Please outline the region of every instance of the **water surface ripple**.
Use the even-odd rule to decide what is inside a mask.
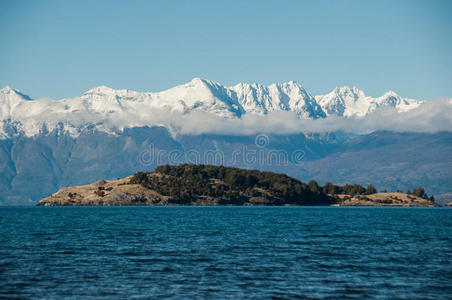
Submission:
[[[165,298],[235,298],[367,299],[450,299],[452,294],[452,209],[442,208],[352,208],[330,207],[45,207],[9,208],[0,208],[0,298],[45,298],[49,299],[70,298],[84,299]]]

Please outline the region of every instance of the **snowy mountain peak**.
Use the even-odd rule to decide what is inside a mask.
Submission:
[[[384,94],[383,97],[399,97],[399,95],[393,91],[391,90],[390,90]]]
[[[342,97],[353,96],[355,99],[360,97],[364,97],[366,96],[363,91],[354,86],[352,87],[346,86],[342,86],[344,87],[337,87],[330,93],[333,93],[337,95]]]
[[[90,89],[83,94],[84,95],[96,94],[107,95],[113,95],[115,94],[117,90],[114,89],[103,85],[101,86],[100,86]]]
[[[12,88],[13,87],[7,86],[0,90],[0,93],[6,96],[15,96],[20,98],[24,100],[31,100],[31,98],[27,95],[24,94],[20,92],[20,90]]]
[[[278,83],[274,84],[277,86],[284,87],[289,87],[294,88],[303,89],[301,85],[297,82],[292,80],[287,82]]]
[[[0,92],[5,94],[7,93],[11,93],[15,92],[15,89],[14,89],[8,85],[6,86],[0,90]]]
[[[412,99],[404,98],[403,98],[397,94],[393,91],[388,91],[382,96],[376,99],[375,98],[375,103],[376,107],[393,107],[399,112],[405,112],[415,108],[419,106],[422,102],[422,101]]]
[[[201,78],[195,77],[188,83],[181,86],[183,86],[188,87],[193,89],[197,89],[213,91],[216,90],[221,87],[222,88],[224,87],[220,84],[216,82],[211,81],[207,79],[203,79]]]
[[[191,85],[196,86],[209,84],[214,83],[206,79],[198,78],[200,77],[196,77],[194,78],[187,84]]]
[[[359,117],[364,115],[367,110],[364,103],[358,103],[361,102],[365,102],[365,96],[364,92],[355,87],[343,86],[345,87],[337,87],[333,89],[330,93],[323,95],[316,96],[315,98],[319,105],[320,105],[327,116],[332,115],[344,116],[346,117],[357,116]]]
[[[378,105],[388,105],[394,107],[395,107],[403,100],[402,97],[401,97],[393,91],[388,91],[382,96],[376,99],[375,102]]]

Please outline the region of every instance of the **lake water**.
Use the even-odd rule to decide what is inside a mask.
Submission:
[[[452,298],[452,208],[354,208],[332,207],[29,207],[25,208],[0,208],[0,298],[80,298],[84,299],[165,298],[278,298],[363,299],[367,298],[442,299]]]

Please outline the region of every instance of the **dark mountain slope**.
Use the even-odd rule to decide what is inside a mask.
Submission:
[[[98,132],[86,132],[75,138],[56,132],[34,137],[17,136],[11,139],[0,140],[0,205],[18,205],[31,204],[65,186],[88,184],[101,178],[114,179],[144,170],[150,171],[161,164],[200,163],[232,166],[284,173],[307,182],[313,178],[323,184],[329,181],[341,184],[350,182],[366,185],[373,182],[378,190],[386,189],[393,191],[422,186],[426,188],[427,194],[451,193],[452,171],[452,132],[432,133],[407,133],[377,132],[362,136],[349,136],[339,133],[324,135],[306,135],[302,134],[242,136],[201,135],[172,137],[166,129],[161,127],[127,129],[119,135],[110,135]]]

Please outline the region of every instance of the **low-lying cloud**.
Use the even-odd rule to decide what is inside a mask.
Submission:
[[[182,134],[200,134],[204,133],[236,135],[247,135],[259,133],[266,133],[287,134],[301,132],[310,132],[317,133],[339,131],[358,133],[367,133],[378,130],[387,130],[401,132],[427,132],[448,131],[452,130],[452,99],[438,99],[427,101],[415,109],[401,114],[392,108],[383,108],[363,118],[346,118],[333,116],[323,119],[310,120],[299,119],[295,113],[279,111],[262,116],[250,114],[245,115],[240,119],[223,119],[205,112],[193,112],[188,114],[170,113],[160,120],[160,124],[169,128],[175,133]]]
[[[93,129],[109,132],[121,132],[124,128],[150,126],[165,126],[174,135],[218,134],[227,135],[251,135],[259,133],[278,134],[287,134],[304,132],[319,133],[339,131],[363,134],[378,130],[386,130],[402,132],[427,132],[452,131],[452,97],[426,101],[417,108],[407,112],[400,113],[392,108],[383,108],[363,118],[347,118],[332,116],[322,119],[308,120],[299,118],[295,113],[282,111],[274,112],[264,115],[246,114],[240,119],[228,119],[220,117],[208,112],[198,111],[183,113],[168,109],[161,109],[144,105],[138,106],[133,110],[109,111],[102,113],[88,110],[64,111],[52,111],[40,106],[40,110],[32,109],[22,112],[20,120],[20,129],[28,135],[34,135],[46,130],[50,131],[60,128],[73,135],[78,135],[81,131]],[[8,133],[0,131],[0,136],[8,137]]]

